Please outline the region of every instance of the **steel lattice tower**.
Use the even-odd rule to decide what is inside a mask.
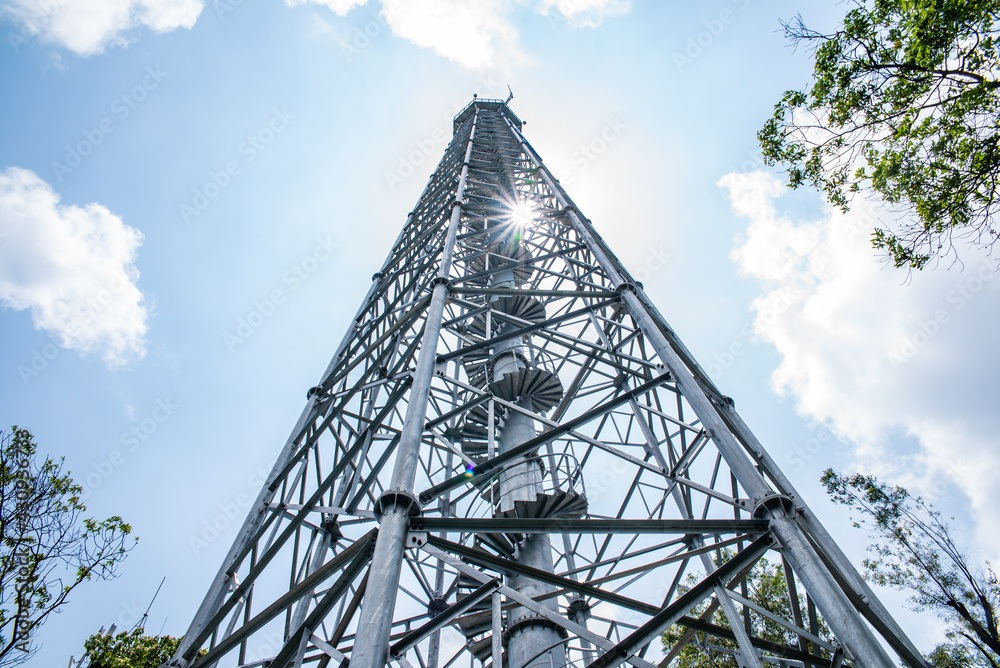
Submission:
[[[650,648],[671,625],[686,627],[661,666],[692,641],[733,655],[740,665],[893,667],[897,660],[913,668],[927,664],[735,411],[521,135],[521,122],[503,100],[473,100],[454,120],[454,136],[317,386],[308,391],[307,404],[170,664],[198,668],[238,666],[383,668],[388,662],[403,668],[487,667],[534,668],[652,666]],[[749,600],[746,574],[762,558],[784,565],[787,619]],[[785,630],[786,644],[753,636],[761,620]],[[831,629],[833,640],[817,636],[820,615]]]

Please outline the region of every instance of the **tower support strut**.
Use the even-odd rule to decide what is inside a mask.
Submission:
[[[664,667],[685,651],[730,655],[741,667],[787,666],[926,667],[926,662],[765,449],[525,138],[508,100],[474,100],[454,118],[454,135],[318,383],[306,392],[306,404],[169,665],[175,668],[344,668],[452,668],[563,668]],[[783,616],[751,599],[748,585],[762,570],[779,568],[789,613]],[[763,638],[777,625],[787,641]]]

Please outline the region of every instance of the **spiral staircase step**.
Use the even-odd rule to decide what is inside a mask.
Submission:
[[[540,413],[548,410],[561,400],[564,394],[563,388],[558,376],[543,368],[528,368],[507,374],[490,384],[490,390],[498,397],[512,403],[524,399],[529,399],[531,403],[531,409],[535,412]]]

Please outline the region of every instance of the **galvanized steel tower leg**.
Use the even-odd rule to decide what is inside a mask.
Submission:
[[[434,371],[451,266],[471,152],[476,130],[474,121],[471,131],[449,223],[438,277],[434,284],[417,366],[414,373],[409,402],[397,451],[390,491],[380,498],[381,516],[368,584],[362,607],[357,636],[361,639],[351,659],[354,668],[382,668],[388,660],[388,646],[410,514],[419,510],[412,490],[417,470],[431,381]]]

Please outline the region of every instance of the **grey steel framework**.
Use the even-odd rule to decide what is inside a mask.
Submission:
[[[520,121],[503,100],[473,100],[454,120],[454,136],[324,373],[321,377],[171,663],[178,666],[326,666],[425,668],[475,667],[544,668],[667,665],[688,642],[732,654],[740,666],[925,666],[921,656],[734,410],[733,402],[719,391],[523,137]],[[761,558],[784,564],[790,614],[785,619],[748,599],[747,573]],[[789,645],[752,636],[754,617],[788,629]],[[661,661],[660,636],[675,623],[687,629]],[[819,637],[817,616],[826,620],[834,639]]]

